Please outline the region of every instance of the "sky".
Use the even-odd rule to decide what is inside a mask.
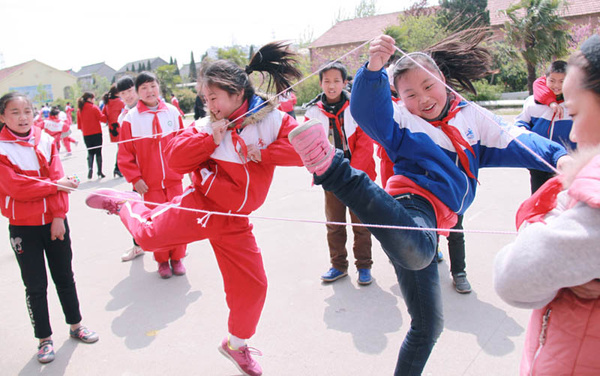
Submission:
[[[78,71],[82,66],[103,62],[117,70],[127,63],[136,60],[160,57],[167,61],[172,57],[177,59],[179,66],[189,63],[192,50],[197,63],[208,48],[230,46],[235,44],[260,46],[273,40],[306,40],[311,34],[313,40],[332,27],[338,14],[352,16],[360,0],[280,0],[276,1],[258,0],[202,0],[188,1],[148,0],[144,1],[130,0],[77,1],[69,0],[42,1],[38,0],[0,0],[0,32],[3,37],[0,43],[0,68],[9,67],[34,59],[58,69]],[[375,0],[379,15],[407,9],[416,0]]]

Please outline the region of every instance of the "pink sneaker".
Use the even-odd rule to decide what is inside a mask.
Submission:
[[[129,200],[141,200],[141,197],[138,193],[129,191],[120,191],[112,189],[100,189],[91,193],[86,199],[86,205],[92,208],[98,209],[107,210],[109,214],[118,214],[121,208],[122,204]]]
[[[172,272],[170,267],[169,262],[162,262],[158,264],[158,272],[161,278],[166,279],[172,277]]]
[[[234,363],[240,372],[248,376],[258,376],[262,375],[262,367],[252,358],[251,354],[262,356],[262,354],[259,350],[246,346],[241,347],[237,350],[234,350],[229,347],[227,337],[225,337],[218,349],[223,355]]]
[[[170,262],[173,273],[174,274],[178,276],[181,276],[186,274],[186,269],[181,260],[171,260]]]
[[[307,122],[295,128],[289,133],[288,138],[293,147],[300,156],[305,166],[309,172],[320,175],[326,171],[331,164],[335,152],[335,148],[329,142],[325,133],[325,129],[321,123],[312,119]]]

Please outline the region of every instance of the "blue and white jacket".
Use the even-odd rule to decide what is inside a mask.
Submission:
[[[449,121],[449,125],[456,127],[473,148],[475,156],[467,152],[471,171],[476,178],[469,178],[460,163],[456,152],[450,140],[440,129],[435,127],[425,120],[411,113],[401,104],[393,106],[386,70],[370,71],[363,66],[355,76],[351,100],[351,113],[367,134],[384,148],[394,165],[394,173],[406,177],[433,194],[455,213],[463,214],[473,201],[477,185],[478,170],[482,167],[525,167],[548,171],[550,169],[513,139],[515,137],[554,167],[559,159],[568,152],[560,145],[522,128],[507,124],[498,116],[484,109],[477,109],[474,104],[464,101],[460,103],[461,110]]]
[[[550,139],[572,150],[576,150],[576,143],[571,142],[569,138],[573,122],[563,102],[558,104],[564,109],[563,118],[559,120],[555,117],[554,112],[549,106],[542,104],[536,102],[533,96],[529,96],[526,100],[524,104],[522,113],[517,116],[515,125],[523,127],[546,138]]]

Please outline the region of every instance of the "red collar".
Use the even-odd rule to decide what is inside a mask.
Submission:
[[[138,110],[139,113],[142,113],[152,111],[140,100],[139,100],[136,106]],[[166,105],[165,105],[164,101],[160,100],[159,99],[158,105],[158,109],[157,107],[156,111],[166,111],[167,109]]]
[[[244,101],[241,106],[232,113],[228,118],[229,121],[235,121],[234,125],[232,127],[230,124],[229,128],[239,128],[242,124],[245,118],[244,114],[249,111],[248,110],[249,106],[248,100],[244,100]]]

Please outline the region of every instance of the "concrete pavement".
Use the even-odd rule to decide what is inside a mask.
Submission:
[[[0,339],[0,375],[201,375],[230,376],[239,374],[234,366],[217,352],[216,347],[227,331],[227,310],[221,277],[210,246],[206,241],[190,244],[185,262],[188,272],[186,276],[160,280],[152,254],[147,254],[131,262],[120,262],[120,254],[131,245],[131,239],[117,217],[87,208],[83,199],[91,190],[102,187],[130,190],[124,179],[114,179],[109,175],[114,165],[116,149],[105,134],[104,160],[106,179],[87,181],[83,142],[63,162],[67,174],[77,173],[83,182],[79,192],[72,193],[69,217],[74,255],[73,263],[84,324],[100,333],[100,341],[92,346],[70,340],[53,284],[49,286],[50,313],[57,360],[47,365],[40,365],[35,358],[36,343],[25,306],[24,291],[17,264],[9,243],[6,218],[0,219],[0,293],[2,299]],[[267,375],[392,375],[398,351],[410,323],[392,267],[375,240],[373,254],[373,285],[359,287],[353,266],[349,276],[332,284],[321,284],[319,277],[329,267],[324,225],[254,218],[255,234],[262,251],[270,285],[267,300],[257,333],[248,343],[264,352],[258,359]],[[524,334],[530,312],[506,306],[494,293],[492,283],[493,258],[500,248],[513,239],[512,235],[469,233],[467,237],[467,269],[474,291],[468,295],[460,295],[453,290],[447,260],[439,264],[445,311],[445,329],[431,356],[424,373],[428,375],[517,375]],[[528,171],[512,169],[489,169],[481,171],[478,197],[465,216],[465,229],[513,231],[514,214],[520,202],[529,195]],[[323,195],[320,187],[311,186],[311,178],[304,168],[278,168],[267,201],[255,216],[316,220],[324,220]],[[441,240],[443,252],[448,257],[446,242]]]

